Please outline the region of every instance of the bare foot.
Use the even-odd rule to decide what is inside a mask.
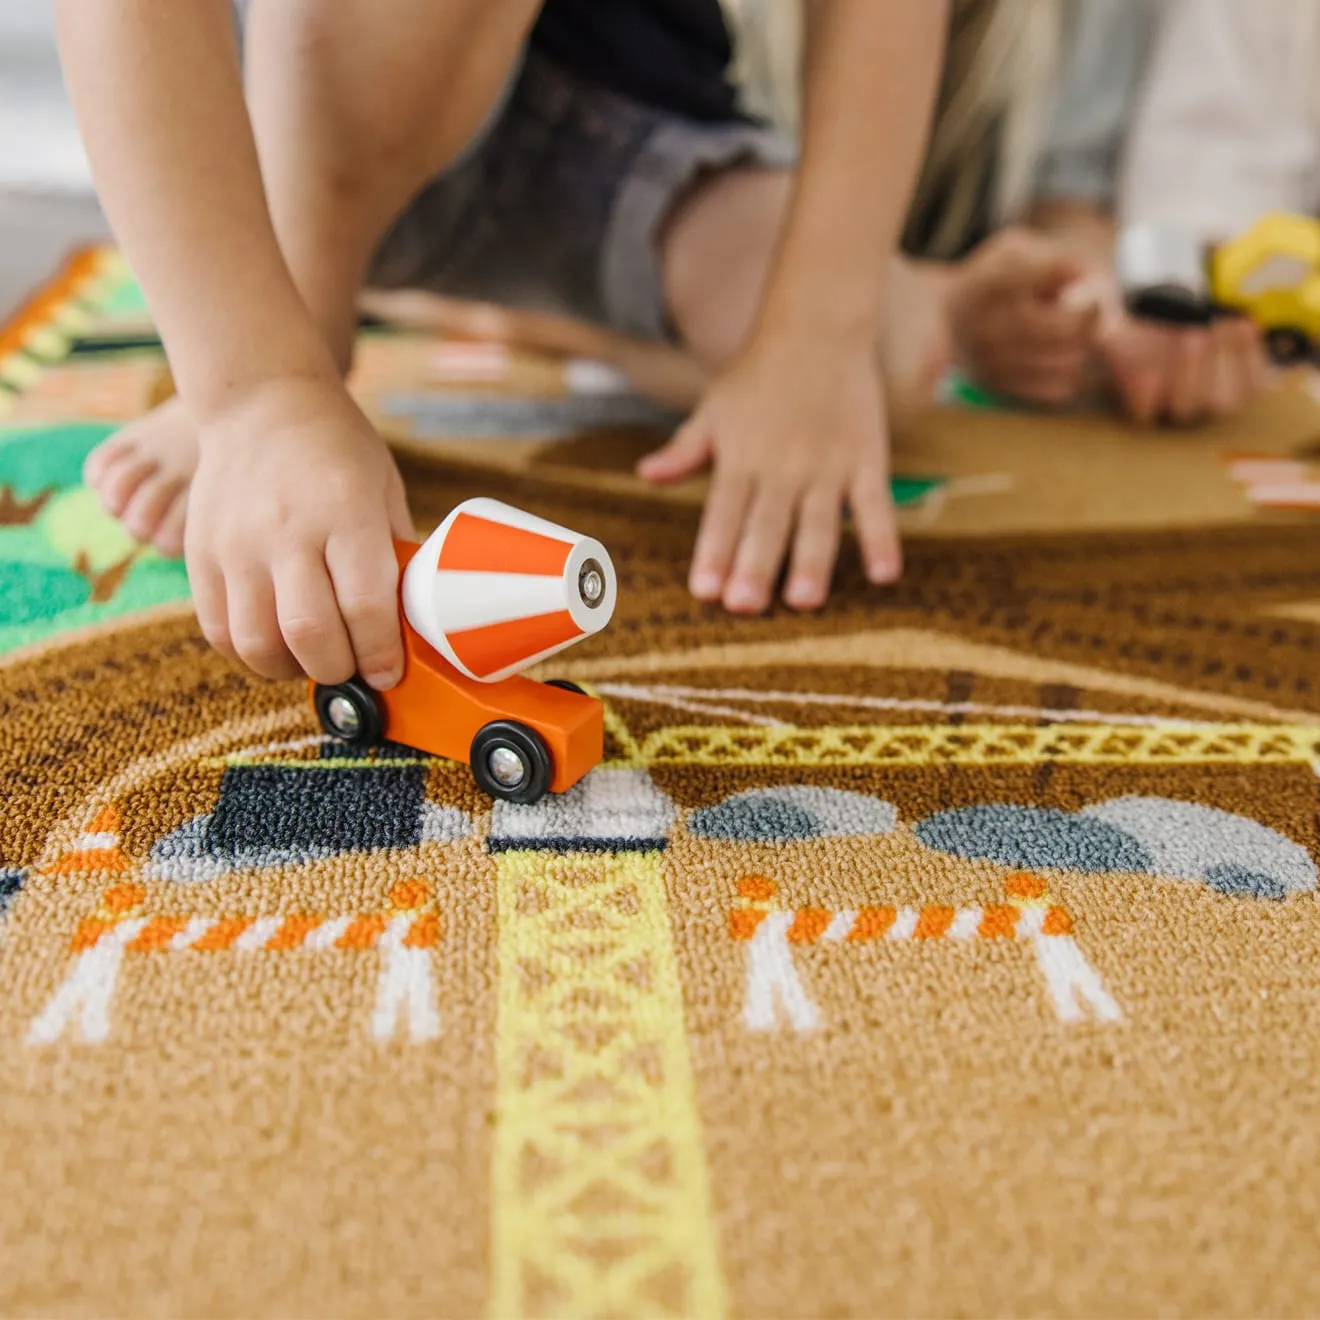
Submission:
[[[180,400],[172,398],[145,416],[118,431],[90,453],[84,465],[84,482],[96,491],[104,508],[122,522],[127,532],[139,541],[151,544],[162,554],[175,558],[182,554],[188,487],[197,465],[198,455],[194,431]]]
[[[886,386],[891,428],[897,433],[913,425],[933,404],[937,390],[952,360],[952,344],[945,304],[945,291],[939,274],[902,258],[895,258],[890,269],[887,312],[879,339],[879,349]]]

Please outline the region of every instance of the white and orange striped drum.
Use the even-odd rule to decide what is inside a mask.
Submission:
[[[457,506],[418,550],[403,573],[402,608],[410,626],[465,676],[495,683],[605,628],[614,612],[617,589],[615,570],[607,551],[599,542],[495,500],[478,497]]]

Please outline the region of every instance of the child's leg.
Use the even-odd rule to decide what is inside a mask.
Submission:
[[[751,329],[791,199],[792,177],[788,170],[735,168],[705,179],[677,204],[663,232],[660,251],[664,298],[679,341],[707,365],[717,369],[736,355]],[[928,408],[951,354],[942,309],[936,292],[908,262],[896,258],[891,267],[886,311],[877,329],[877,350],[885,380],[891,427],[902,428]]]
[[[347,367],[353,332],[355,299],[371,252],[394,216],[425,181],[453,161],[490,118],[505,89],[541,0],[397,0],[384,20],[374,0],[255,0],[245,31],[251,107],[273,221],[292,274],[328,342]],[[188,484],[198,461],[192,428],[180,401],[172,400],[93,451],[85,476],[132,534],[172,554],[181,551]]]
[[[622,367],[637,386],[670,405],[694,407],[699,389],[736,351],[753,320],[789,202],[793,145],[767,128],[739,120],[706,123],[688,120],[579,81],[532,49],[499,123],[472,158],[417,197],[378,255],[373,279],[379,290],[414,290],[407,309],[440,327],[447,304],[426,305],[416,290],[555,313],[597,326],[595,351]],[[896,262],[891,275],[888,315],[876,334],[895,423],[926,408],[947,355],[938,298],[910,266]],[[522,323],[511,314],[505,328],[516,336]]]
[[[247,70],[250,102],[274,224],[296,281],[346,368],[351,353],[356,301],[369,260],[387,227],[424,183],[444,171],[482,131],[504,95],[541,0],[392,0],[386,14],[376,0],[255,0],[249,25]]]

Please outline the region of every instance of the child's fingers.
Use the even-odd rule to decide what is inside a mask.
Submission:
[[[339,684],[354,676],[356,666],[353,652],[324,560],[319,555],[297,554],[275,564],[274,584],[280,630],[286,645],[308,677],[321,684]]]
[[[116,463],[132,450],[131,440],[124,431],[120,432],[95,447],[88,455],[83,464],[83,481],[88,486],[95,487],[102,476],[112,464]]]
[[[1058,301],[1060,307],[1068,312],[1099,314],[1108,308],[1111,302],[1112,281],[1099,275],[1091,274],[1074,280],[1060,291]]]
[[[176,494],[174,499],[162,518],[152,538],[152,543],[158,552],[165,557],[177,559],[183,554],[185,525],[189,491],[185,488]]]
[[[1086,345],[1079,341],[1049,343],[1039,346],[1025,345],[1015,345],[1010,349],[1006,346],[1004,357],[1007,363],[1024,370],[1033,372],[1066,374],[1079,372],[1090,356]]]
[[[1084,360],[1071,361],[1060,367],[1043,367],[1027,366],[1014,373],[1012,393],[1016,398],[1028,402],[1053,406],[1058,406],[1074,402],[1080,392]]]
[[[358,672],[372,686],[382,691],[395,685],[403,675],[403,656],[398,597],[398,564],[386,525],[373,520],[367,524],[332,536],[326,546],[325,558],[342,619],[347,629]]]
[[[268,679],[286,679],[296,677],[302,671],[286,645],[280,631],[274,588],[266,568],[253,565],[241,565],[226,572],[225,585],[228,604],[229,634],[234,651],[246,667]]]
[[[713,602],[721,597],[733,562],[752,492],[750,476],[717,471],[705,503],[694,549],[689,579],[689,590],[699,599]]]
[[[114,460],[107,463],[98,475],[97,492],[104,510],[116,517],[122,516],[140,486],[158,470],[159,464],[155,458],[141,454],[135,454],[130,451],[122,453]]]
[[[1211,364],[1211,342],[1209,333],[1202,330],[1185,330],[1175,336],[1171,358],[1168,393],[1168,411],[1173,420],[1185,424],[1199,420],[1203,414],[1207,403],[1207,374]]]
[[[808,491],[799,508],[797,529],[794,538],[789,575],[783,598],[792,607],[798,609],[817,609],[827,599],[837,557],[841,528],[842,493],[834,484],[821,484]]]
[[[1173,337],[1165,330],[1125,318],[1111,327],[1101,345],[1124,407],[1132,419],[1143,426],[1154,422],[1160,411],[1164,400]]]
[[[1047,350],[1036,350],[1022,345],[1005,342],[1000,344],[979,363],[976,374],[983,383],[1000,394],[1036,402],[1057,402],[1072,398],[1077,391],[1090,358],[1089,352],[1081,345],[1054,347]]]
[[[1023,304],[1013,330],[1013,338],[1023,346],[1038,352],[1062,351],[1073,352],[1082,350],[1089,344],[1096,315],[1095,309],[1068,310],[1058,305],[1038,303]]]
[[[1215,416],[1226,416],[1238,410],[1248,397],[1248,366],[1240,349],[1234,327],[1229,322],[1221,322],[1212,329],[1212,346],[1209,373],[1207,402],[1210,413]]]
[[[415,540],[417,536],[416,526],[410,511],[403,482],[399,480],[396,490],[392,492],[388,500],[387,512],[389,519],[392,536],[401,540]]]
[[[238,663],[238,656],[231,642],[229,627],[227,595],[223,576],[217,565],[195,554],[189,554],[187,561],[188,580],[198,622],[203,634],[212,647],[233,662]]]
[[[849,505],[866,575],[872,584],[887,584],[897,580],[902,570],[902,556],[890,486],[888,465],[884,455],[871,455],[863,459],[849,491]]]
[[[1008,230],[989,240],[987,257],[987,287],[1002,293],[1025,291],[1041,297],[1053,297],[1065,287],[1080,278],[1083,272],[1078,263],[1047,238],[1021,230]]]
[[[769,606],[790,539],[798,493],[790,485],[761,482],[755,491],[735,559],[733,569],[723,595],[723,604],[731,611],[741,613],[761,613]]]
[[[643,480],[660,483],[680,480],[702,469],[710,460],[713,448],[709,430],[698,418],[679,429],[668,443],[645,457],[638,463],[636,471]]]
[[[1119,378],[1120,391],[1130,416],[1141,425],[1151,425],[1158,418],[1163,392],[1163,375],[1160,368],[1152,364],[1129,366]]]
[[[139,543],[147,543],[152,540],[168,510],[172,507],[180,493],[186,491],[186,481],[181,477],[170,477],[140,484],[128,502],[120,517],[125,530]]]
[[[1243,316],[1223,323],[1231,329],[1232,338],[1238,347],[1245,370],[1246,383],[1249,395],[1253,397],[1267,389],[1270,383],[1270,366],[1260,332],[1255,323]]]

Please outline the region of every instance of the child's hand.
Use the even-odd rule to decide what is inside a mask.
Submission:
[[[964,366],[983,384],[1002,394],[1031,402],[1057,405],[1070,402],[1080,393],[1091,354],[1096,309],[1093,303],[1068,300],[1065,290],[1084,275],[1083,267],[1052,238],[1028,231],[1011,229],[1000,232],[977,248],[962,264],[954,280],[949,299],[950,318],[958,354]]]
[[[868,577],[876,583],[893,581],[900,573],[901,559],[889,483],[889,451],[882,385],[874,345],[860,340],[843,346],[823,338],[753,344],[712,386],[698,410],[668,444],[644,460],[638,471],[647,480],[663,482],[684,478],[713,461],[714,473],[693,555],[689,582],[692,593],[702,600],[721,600],[733,612],[758,613],[769,605],[786,556],[790,565],[783,599],[795,609],[817,608],[827,597],[837,555],[844,505],[850,508]]]
[[[1246,318],[1223,318],[1206,327],[1168,327],[1131,318],[1121,307],[1115,307],[1102,319],[1098,337],[1100,351],[1126,413],[1143,425],[1167,418],[1183,425],[1234,414],[1269,385],[1269,367],[1258,329]]]
[[[192,483],[184,547],[198,615],[205,636],[219,650],[269,678],[289,678],[304,672],[321,683],[342,682],[357,672],[378,689],[389,687],[401,677],[403,661],[397,594],[398,571],[391,536],[413,536],[402,481],[386,447],[339,382],[280,381],[266,385],[200,427],[201,464]]]

